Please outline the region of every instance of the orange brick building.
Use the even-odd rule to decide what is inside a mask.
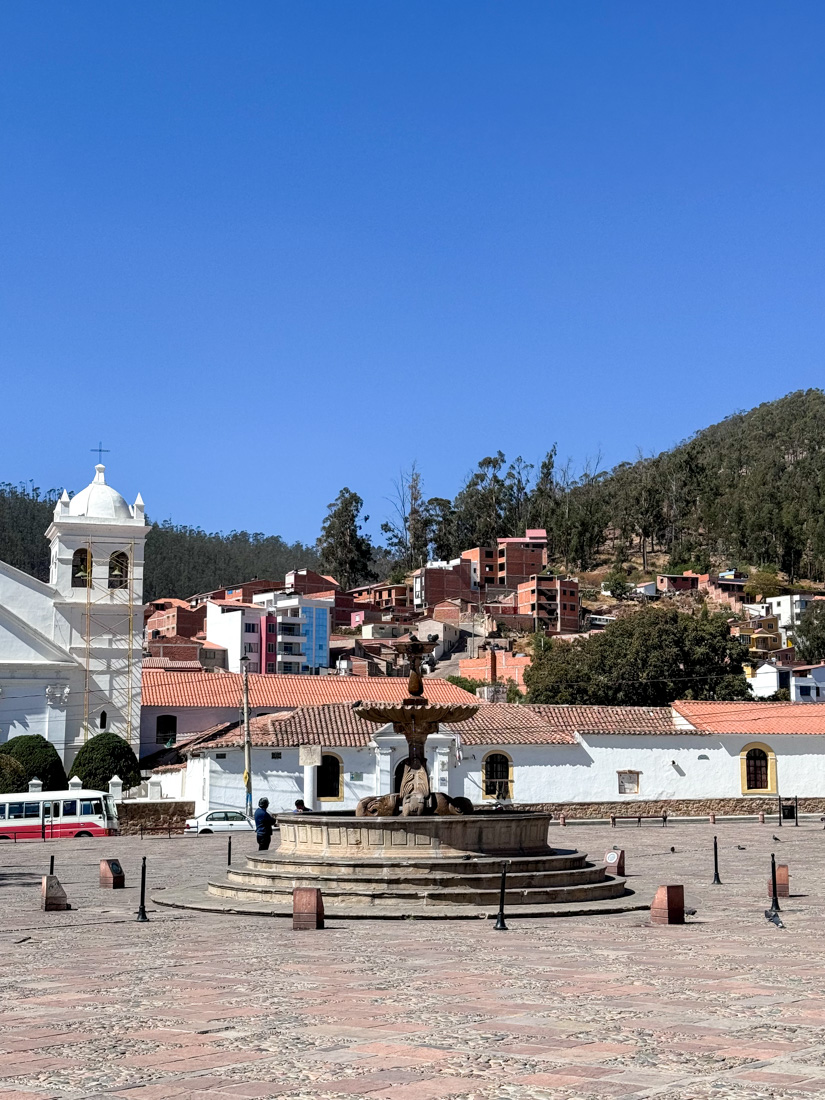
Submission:
[[[580,601],[578,580],[567,577],[548,575],[537,575],[518,585],[518,615],[533,617],[534,629],[554,633],[577,633],[580,628]]]
[[[508,651],[485,647],[481,647],[478,657],[459,660],[459,674],[470,679],[492,683],[498,682],[505,683],[511,680],[520,687],[524,686],[523,671],[531,665],[531,657],[527,654],[514,654]]]

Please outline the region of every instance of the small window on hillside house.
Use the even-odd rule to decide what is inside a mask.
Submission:
[[[108,718],[106,710],[102,710],[99,717],[99,728],[103,730],[107,729],[108,722]]]

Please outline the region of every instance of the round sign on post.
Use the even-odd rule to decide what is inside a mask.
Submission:
[[[607,865],[609,869],[619,875],[624,875],[625,871],[625,854],[624,850],[611,849],[604,855],[604,861]]]

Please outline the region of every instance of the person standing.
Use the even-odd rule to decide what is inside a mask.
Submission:
[[[258,850],[269,850],[275,819],[268,811],[269,800],[264,797],[259,800],[258,807],[255,811],[254,818]]]

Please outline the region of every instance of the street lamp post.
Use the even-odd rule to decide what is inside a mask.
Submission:
[[[240,660],[242,672],[243,698],[244,763],[245,809],[247,817],[251,819],[253,813],[251,767],[251,738],[249,716],[248,656],[243,655]]]

